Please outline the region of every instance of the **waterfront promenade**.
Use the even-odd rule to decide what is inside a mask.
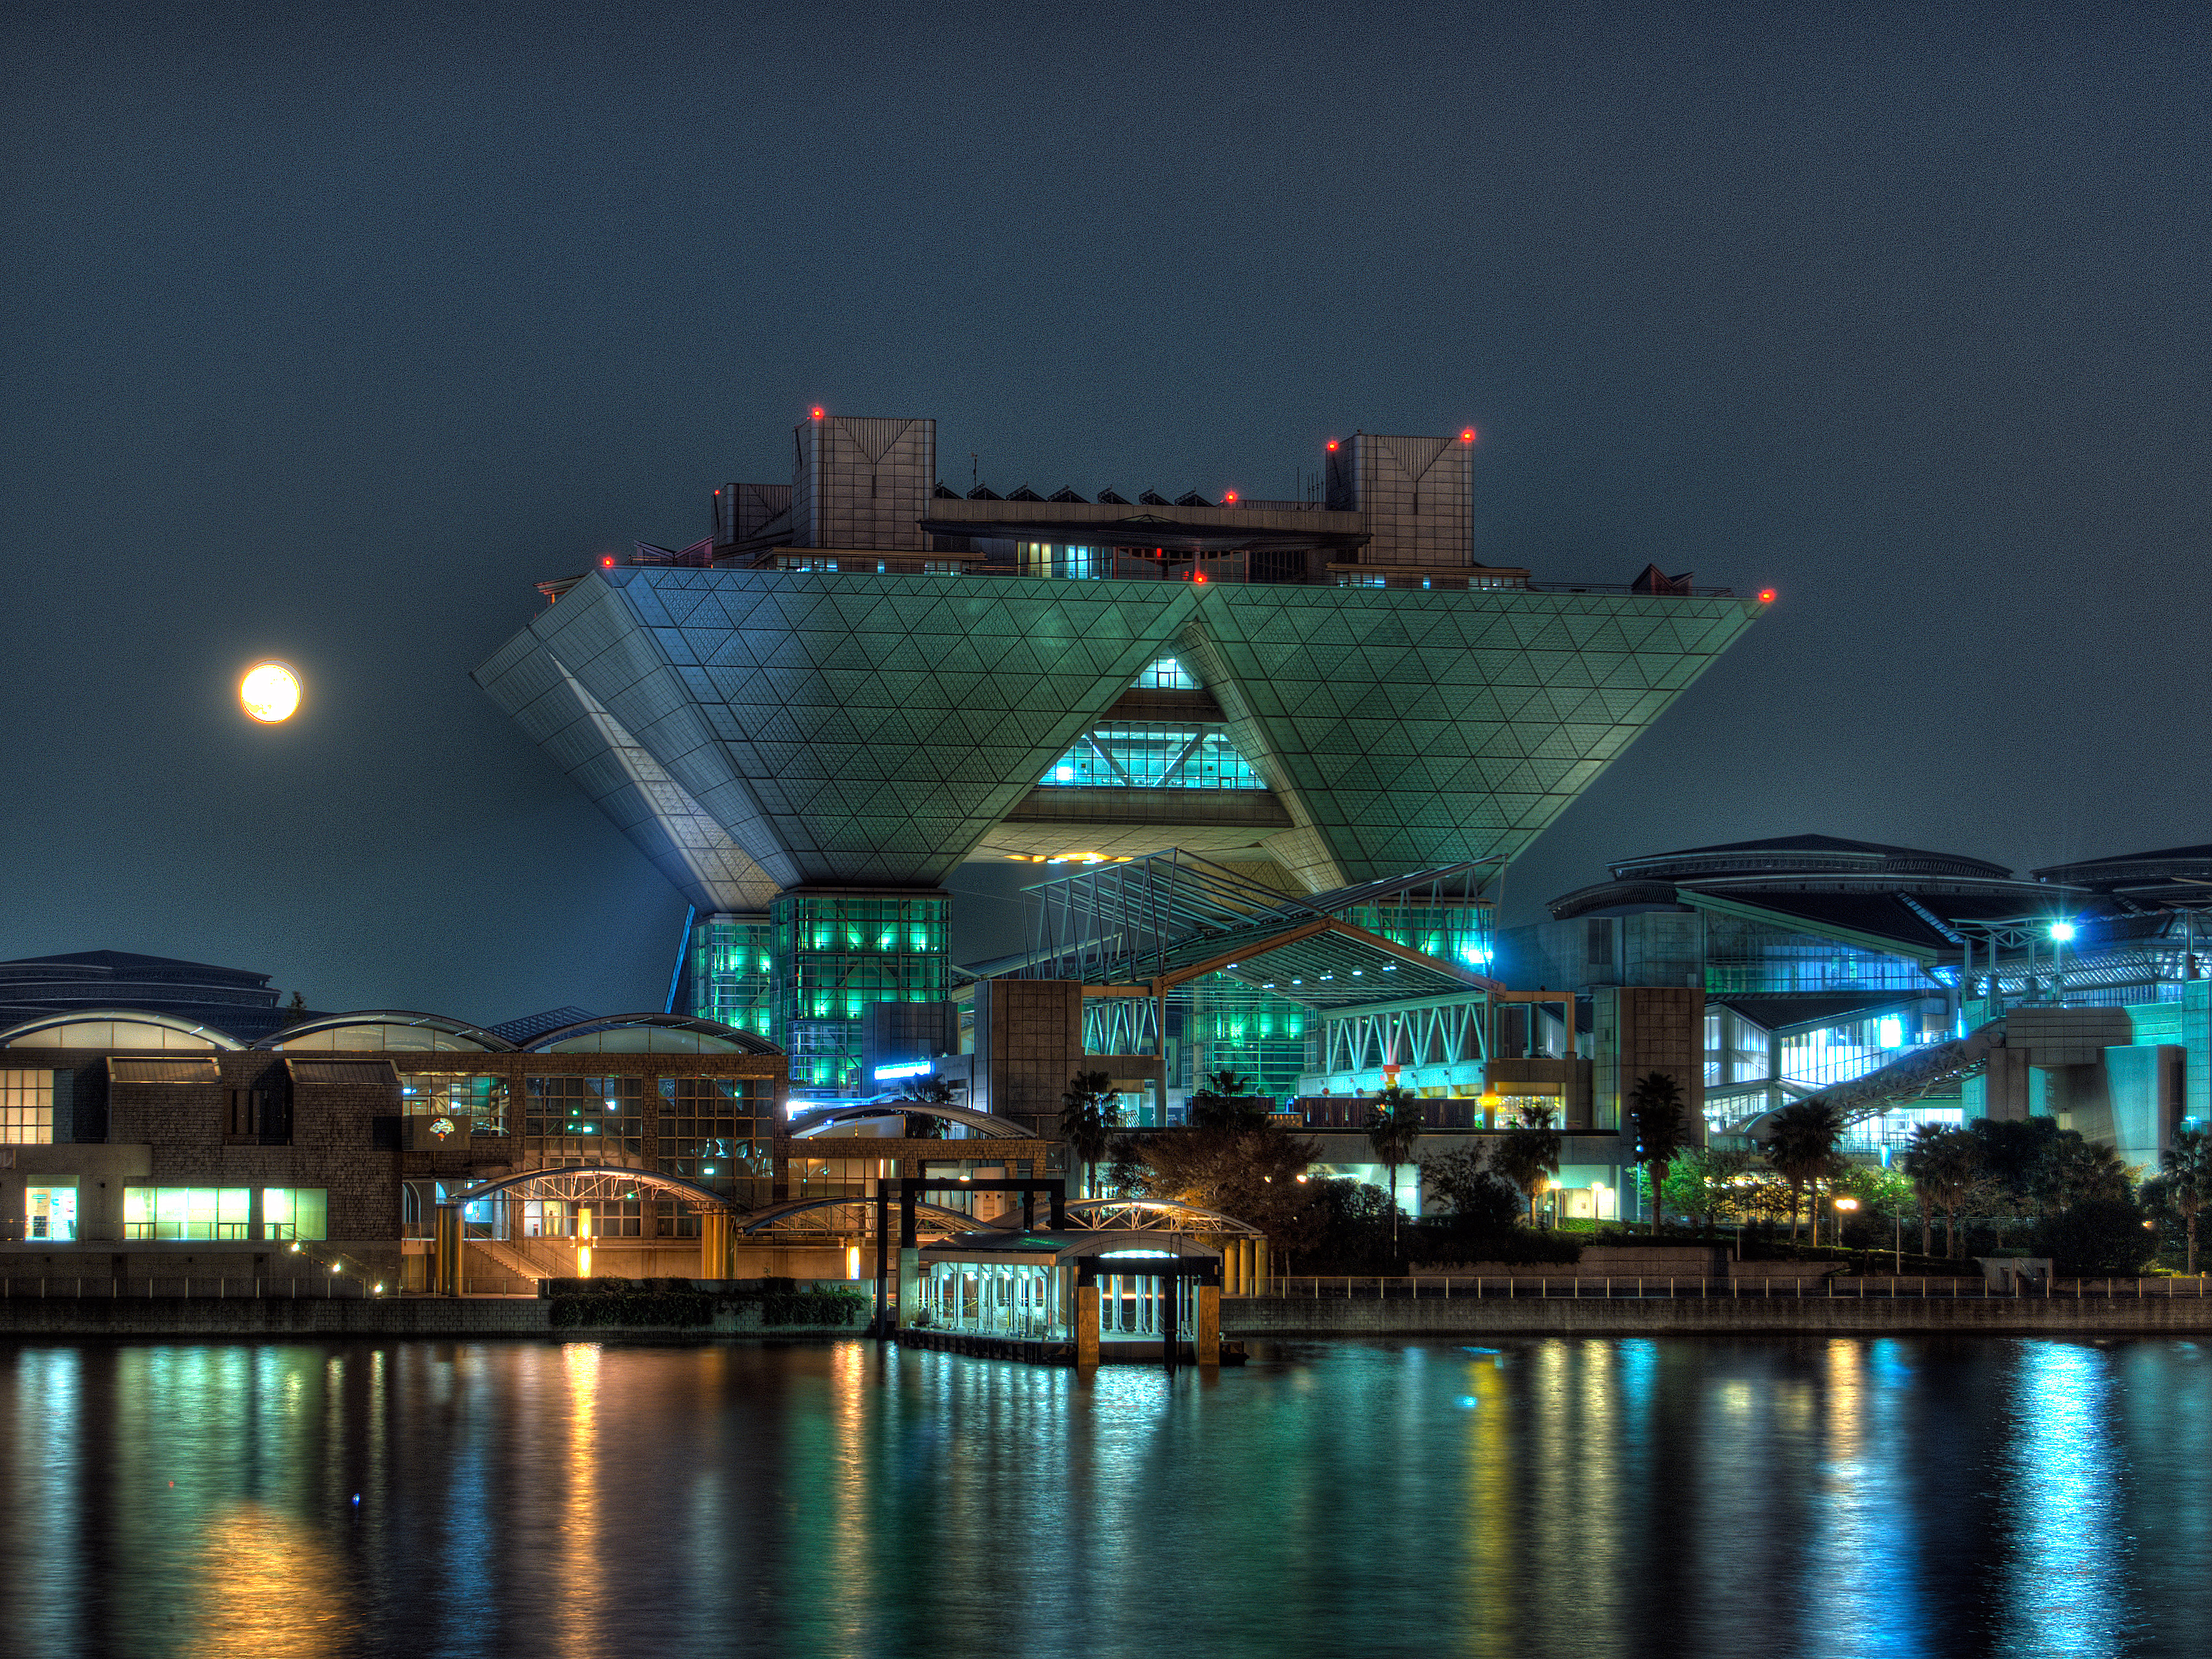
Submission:
[[[2058,1280],[2049,1296],[1992,1292],[1978,1280],[1842,1279],[1565,1280],[1538,1278],[1422,1279],[1334,1277],[1277,1281],[1282,1294],[1224,1298],[1221,1334],[1228,1339],[1380,1337],[1952,1334],[2083,1337],[2161,1333],[2212,1335],[2212,1298],[2203,1279]],[[504,1296],[301,1298],[164,1293],[145,1281],[132,1282],[133,1294],[114,1294],[100,1280],[86,1292],[0,1298],[0,1338],[80,1335],[210,1338],[316,1335],[595,1340],[614,1338],[816,1338],[862,1334],[865,1321],[768,1324],[758,1304],[720,1306],[706,1324],[563,1322],[560,1299]]]

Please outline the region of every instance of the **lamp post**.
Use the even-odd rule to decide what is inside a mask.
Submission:
[[[1859,1209],[1859,1200],[1849,1197],[1838,1197],[1833,1201],[1835,1209],[1839,1212],[1837,1225],[1837,1243],[1839,1249],[1843,1246],[1843,1231],[1844,1218]]]
[[[2049,927],[2049,935],[2052,943],[2052,980],[2054,1005],[2063,1006],[2064,993],[2063,966],[2063,947],[2075,938],[2076,931],[2075,923],[2061,920],[2053,922]]]

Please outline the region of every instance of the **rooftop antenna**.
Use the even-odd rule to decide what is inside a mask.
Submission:
[[[979,486],[979,459],[976,453],[971,451],[971,489]]]

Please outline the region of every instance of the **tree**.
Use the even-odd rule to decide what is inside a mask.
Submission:
[[[1255,1128],[1267,1121],[1272,1102],[1251,1093],[1251,1079],[1228,1069],[1218,1069],[1206,1074],[1201,1088],[1192,1095],[1185,1121],[1192,1128]]]
[[[1636,1160],[1650,1167],[1655,1227],[1663,1224],[1663,1198],[1668,1168],[1688,1142],[1688,1131],[1680,1085],[1668,1074],[1654,1071],[1636,1080],[1630,1091],[1628,1104],[1629,1124],[1635,1138]]]
[[[1401,1165],[1410,1161],[1422,1131],[1422,1109],[1419,1100],[1398,1085],[1391,1085],[1380,1092],[1365,1127],[1370,1145],[1389,1172],[1389,1191],[1391,1201],[1392,1243],[1395,1255],[1397,1243],[1397,1170]]]
[[[1537,1201],[1561,1164],[1562,1137],[1551,1127],[1553,1113],[1548,1107],[1529,1106],[1521,1111],[1522,1127],[1504,1132],[1492,1156],[1492,1166],[1525,1195],[1530,1226],[1534,1226]]]
[[[1978,1189],[1984,1189],[1978,1143],[1967,1130],[1923,1123],[1917,1127],[1899,1164],[1912,1182],[1923,1203],[1923,1254],[1929,1253],[1928,1207],[1942,1208],[1946,1215],[1946,1257],[1956,1257],[1956,1218],[1960,1206]]]
[[[1518,1218],[1521,1197],[1508,1178],[1486,1166],[1486,1151],[1480,1140],[1471,1139],[1441,1156],[1425,1161],[1423,1166],[1424,1212],[1431,1197],[1447,1207],[1458,1222],[1479,1231],[1511,1226]]]
[[[1268,1122],[1251,1127],[1226,1127],[1135,1133],[1123,1138],[1117,1146],[1116,1178],[1121,1188],[1134,1196],[1169,1200],[1213,1210],[1261,1228],[1274,1249],[1293,1253],[1310,1249],[1322,1223],[1313,1207],[1325,1182],[1309,1180],[1309,1172],[1318,1151],[1316,1143]]]
[[[2075,1277],[2118,1277],[2138,1274],[2153,1252],[2154,1237],[2140,1209],[2130,1200],[2087,1196],[2039,1223],[2033,1236],[2034,1253],[2052,1259],[2056,1274]]]
[[[2130,1187],[2126,1169],[2112,1146],[2089,1142],[2077,1132],[2060,1129],[2048,1139],[2031,1177],[2030,1190],[2041,1213],[2063,1212],[2084,1199],[2127,1201]]]
[[[1063,1108],[1059,1124],[1060,1135],[1077,1158],[1084,1172],[1084,1188],[1087,1194],[1091,1170],[1104,1155],[1119,1121],[1119,1103],[1108,1073],[1103,1071],[1075,1073],[1063,1097]]]
[[[910,1079],[897,1099],[936,1106],[956,1104],[957,1096],[953,1085],[946,1079],[931,1078]],[[924,1113],[905,1114],[904,1131],[909,1139],[942,1139],[945,1129],[945,1119]]]
[[[1743,1150],[1705,1149],[1686,1152],[1671,1166],[1665,1194],[1666,1201],[1679,1213],[1701,1222],[1709,1229],[1723,1219],[1740,1219],[1749,1207],[1748,1179],[1753,1166],[1753,1155]]]
[[[2206,1199],[2212,1196],[2212,1133],[2204,1129],[2184,1127],[2174,1131],[2170,1146],[2161,1156],[2161,1185],[2168,1201],[2183,1219],[2186,1239],[2186,1272],[2193,1276],[2197,1271],[2197,1216]]]
[[[1809,1182],[1812,1190],[1813,1243],[1819,1243],[1818,1211],[1820,1177],[1826,1170],[1842,1136],[1842,1120],[1837,1109],[1822,1099],[1799,1100],[1771,1115],[1768,1134],[1759,1144],[1768,1160],[1790,1183],[1792,1194],[1792,1240],[1797,1234],[1796,1196]]]
[[[2045,1162],[2051,1145],[2062,1133],[2054,1118],[2039,1116],[2012,1120],[1978,1119],[1966,1127],[1975,1155],[1974,1162],[1979,1178],[1987,1184],[1990,1200],[2005,1205],[2016,1214],[2038,1213],[2039,1206],[2034,1192],[2039,1170]]]

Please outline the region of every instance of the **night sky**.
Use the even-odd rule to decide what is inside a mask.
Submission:
[[[50,6],[16,1],[0,20],[5,154],[0,527],[10,559],[3,957],[111,947],[256,969],[319,1007],[414,1006],[494,1021],[544,1006],[659,1006],[683,901],[465,677],[541,605],[531,585],[640,538],[679,545],[703,535],[716,483],[788,477],[791,428],[811,401],[841,413],[935,416],[945,473],[996,487],[1287,495],[1333,433],[1480,430],[1477,556],[1553,578],[1625,581],[1648,562],[1782,600],[1514,869],[1514,918],[1626,854],[1814,830],[2035,864],[2207,840],[2207,663],[2211,16],[2203,7],[1715,8],[1577,5],[1276,8]],[[235,708],[236,675],[262,653],[301,666],[309,702],[289,727],[254,728]],[[955,938],[963,956],[1002,946],[1008,904],[971,901]],[[962,889],[1010,892],[1012,866],[966,866]]]

